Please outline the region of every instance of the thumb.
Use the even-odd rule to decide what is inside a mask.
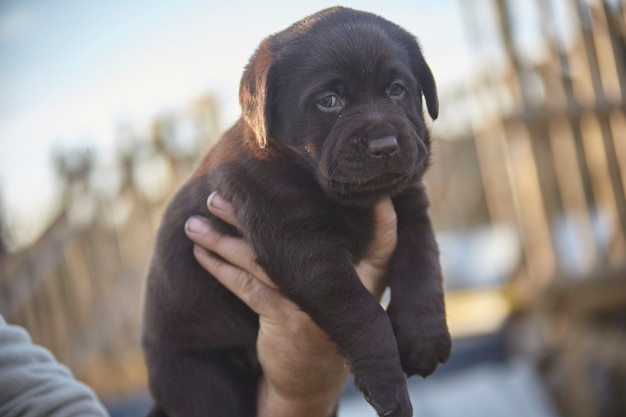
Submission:
[[[374,210],[374,222],[375,222],[373,242],[367,257],[368,262],[373,266],[379,268],[386,268],[397,243],[397,216],[390,197],[387,197],[375,205]]]

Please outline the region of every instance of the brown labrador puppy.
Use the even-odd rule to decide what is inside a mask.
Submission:
[[[405,375],[428,375],[450,355],[451,343],[446,321],[438,249],[427,210],[429,202],[421,179],[429,164],[430,138],[423,118],[422,95],[433,120],[439,114],[435,81],[414,37],[396,25],[373,14],[342,8],[333,8],[319,12],[264,40],[252,57],[241,80],[240,95],[243,116],[209,152],[169,205],[160,229],[146,287],[143,342],[149,373],[150,387],[156,403],[152,415],[185,416],[254,416],[257,384],[261,372],[255,350],[259,319],[249,308],[208,274],[193,258],[192,243],[184,234],[184,224],[191,215],[207,216],[224,232],[243,235],[253,247],[259,263],[287,296],[303,309],[341,347],[355,376],[356,384],[380,416],[412,416]],[[378,199],[391,194],[398,219],[398,243],[389,268],[391,300],[386,312],[368,292],[357,277],[354,266],[367,252],[372,238],[372,206]],[[206,207],[206,197],[215,189],[234,204],[242,230],[236,230],[211,216]]]

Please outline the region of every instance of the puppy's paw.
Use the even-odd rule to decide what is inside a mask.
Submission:
[[[449,358],[451,351],[451,338],[444,319],[423,318],[423,319],[413,317],[413,320],[407,320],[403,322],[396,320],[392,320],[399,350],[402,367],[407,376],[418,375],[425,377],[433,373],[437,367],[439,363],[445,363]]]
[[[389,383],[381,384],[381,379],[359,378],[357,377],[355,381],[356,385],[363,392],[365,399],[374,407],[379,417],[413,417],[413,412],[406,385],[406,381],[404,377],[396,383]]]

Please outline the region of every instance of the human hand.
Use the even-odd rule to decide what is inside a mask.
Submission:
[[[188,221],[186,227],[187,234],[195,243],[194,254],[199,263],[259,315],[259,332],[257,340],[257,352],[263,372],[257,399],[257,417],[270,416],[276,417],[298,415],[304,417],[327,417],[333,412],[349,373],[345,360],[338,347],[306,314],[282,294],[265,272],[255,261],[255,256],[251,247],[244,239],[221,234],[204,218],[195,216]],[[355,268],[364,285],[375,297],[380,298],[387,284],[386,273],[389,260],[396,244],[396,216],[390,199],[385,199],[375,206],[375,238],[368,255]],[[209,210],[216,216],[237,228],[238,224],[232,205],[213,192],[208,201]]]

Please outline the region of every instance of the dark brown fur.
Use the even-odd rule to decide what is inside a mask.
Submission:
[[[263,41],[243,74],[240,93],[243,116],[218,142],[172,201],[163,218],[146,286],[143,342],[149,373],[150,387],[157,405],[152,414],[175,416],[254,416],[257,384],[261,372],[255,350],[259,318],[194,261],[191,242],[184,234],[184,224],[191,215],[206,216],[225,233],[241,233],[253,247],[258,261],[286,295],[301,307],[339,346],[348,359],[358,387],[381,416],[412,416],[405,375],[428,375],[449,356],[451,343],[446,324],[438,250],[427,211],[429,203],[421,180],[429,162],[430,140],[423,116],[422,94],[432,118],[437,118],[438,106],[434,80],[415,39],[401,28],[375,15],[336,7],[316,14]],[[372,205],[385,195],[391,195],[398,218],[398,242],[389,269],[391,300],[386,313],[362,285],[353,267],[366,253],[372,240]],[[205,199],[215,189],[234,204],[241,225],[240,232],[210,216]]]

